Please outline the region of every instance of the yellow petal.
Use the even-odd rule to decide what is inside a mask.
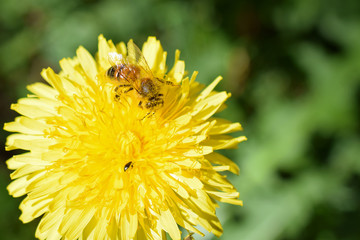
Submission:
[[[26,188],[28,185],[30,181],[29,181],[27,176],[25,176],[12,181],[7,187],[7,189],[12,196],[15,197],[19,197],[27,193],[28,192]]]
[[[55,143],[55,139],[47,139],[42,136],[31,135],[19,134],[13,134],[9,136],[8,137],[6,143],[6,150],[22,149],[36,151],[41,151],[53,144]]]
[[[213,147],[214,150],[223,149],[236,148],[238,144],[239,143],[248,139],[244,136],[242,136],[235,138],[233,138],[227,135],[215,135],[217,136],[212,136],[211,138],[204,141],[203,142],[202,144],[208,145]]]
[[[174,240],[180,240],[181,238],[181,234],[174,218],[170,210],[171,209],[168,209],[164,211],[161,211],[160,216],[160,223],[165,231],[169,233],[170,237]]]
[[[201,101],[194,106],[194,110],[192,113],[193,118],[201,120],[205,120],[212,116],[226,100],[229,96],[226,92],[219,92],[221,93],[214,94]]]
[[[225,166],[229,166],[229,171],[230,171],[236,174],[239,174],[239,168],[234,162],[222,155],[218,153],[214,152],[213,153],[206,155],[205,158],[209,160],[211,162],[215,164],[223,165]]]
[[[216,124],[210,129],[209,134],[212,135],[221,134],[225,134],[243,130],[241,124],[239,123],[233,123],[224,119],[215,118],[217,119],[212,118],[212,119],[216,120]]]
[[[148,40],[144,43],[142,51],[145,58],[150,68],[153,72],[157,72],[161,63],[163,66],[163,62],[166,61],[166,55],[164,56],[162,47],[161,46],[160,42],[158,39],[157,41],[155,37],[148,37]]]
[[[199,146],[195,148],[193,148],[183,153],[184,156],[189,157],[196,157],[209,154],[209,153],[213,152],[213,148],[209,146]]]
[[[97,67],[95,61],[88,51],[84,48],[81,46],[77,49],[76,53],[80,63],[85,73],[89,78],[90,79],[95,82],[98,73],[97,71]]]
[[[19,178],[30,174],[37,171],[42,170],[44,169],[46,165],[34,165],[29,163],[17,169],[12,173],[10,175],[11,179]]]
[[[43,134],[43,131],[49,127],[44,123],[43,122],[32,119],[25,117],[17,117],[14,122],[4,124],[4,130],[12,132],[18,132],[28,134],[32,134],[36,135],[39,134]]]
[[[42,118],[54,116],[54,111],[49,112],[45,111],[44,110],[44,109],[40,107],[35,105],[17,104],[12,104],[11,107],[11,109],[27,117],[34,119],[38,118]]]
[[[243,206],[243,202],[242,200],[234,199],[222,198],[218,198],[220,199],[216,199],[219,201],[230,204],[236,205]]]
[[[49,235],[49,231],[53,237],[58,236],[62,237],[61,236],[61,234],[57,231],[61,223],[61,221],[63,217],[64,212],[64,208],[59,208],[55,211],[49,212],[44,215],[41,220],[37,228],[35,236],[40,239],[47,239]]]
[[[78,85],[86,86],[86,82],[81,74],[76,68],[78,68],[80,64],[78,60],[76,59],[74,60],[69,58],[65,58],[59,61],[60,65],[60,66],[63,71],[64,76],[68,79],[74,82],[80,84]]]
[[[83,230],[93,216],[96,210],[95,208],[86,209],[86,208],[82,210],[71,210],[67,213],[65,215],[63,219],[62,223],[59,228],[59,232],[63,235],[68,239],[77,239],[80,235]]]
[[[51,201],[52,199],[47,197],[47,196],[40,198],[32,198],[28,196],[21,203],[19,208],[21,209],[22,213],[20,217],[20,219],[23,223],[27,223],[38,217],[48,211],[48,205]]]
[[[99,51],[98,56],[98,62],[102,69],[108,69],[111,65],[109,61],[109,52],[117,52],[116,48],[112,42],[113,41],[107,41],[102,34],[98,37],[98,47]]]
[[[132,215],[127,211],[125,214],[121,215],[120,221],[121,229],[121,239],[123,240],[132,239],[135,237],[136,231],[138,227],[138,218],[137,213],[136,213]]]
[[[196,99],[197,103],[198,102],[202,100],[209,96],[209,95],[220,81],[223,79],[221,76],[220,76],[216,78],[209,86],[204,89]]]
[[[27,89],[37,95],[37,96],[50,99],[55,100],[57,95],[59,94],[56,90],[49,86],[43,83],[39,82],[38,82],[27,86]]]
[[[180,176],[178,176],[181,181],[185,183],[187,184],[185,185],[191,186],[192,189],[202,189],[204,185],[203,184],[196,176],[188,176],[184,174]]]
[[[37,165],[41,165],[41,166],[46,164],[48,163],[40,159],[39,156],[35,155],[35,153],[28,153],[30,152],[22,154],[16,155],[15,155],[6,162],[9,169],[15,169],[20,168],[25,165],[28,164]]]

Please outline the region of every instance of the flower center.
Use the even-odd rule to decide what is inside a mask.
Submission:
[[[138,158],[141,153],[143,149],[143,142],[138,133],[135,132],[130,130],[126,130],[126,131],[119,132],[118,137],[118,143],[116,147],[118,149],[122,156],[128,158],[128,160],[133,160]]]

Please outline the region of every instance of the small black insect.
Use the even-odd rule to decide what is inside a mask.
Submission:
[[[133,166],[133,164],[131,161],[127,163],[124,167],[124,171],[126,172],[129,168]]]

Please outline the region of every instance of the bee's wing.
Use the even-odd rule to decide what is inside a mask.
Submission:
[[[108,59],[110,64],[112,65],[116,65],[120,64],[125,63],[125,59],[123,55],[119,53],[115,52],[109,52],[108,55]]]
[[[127,45],[128,54],[127,59],[128,62],[137,66],[141,68],[144,72],[152,77],[153,77],[153,75],[141,51],[133,41],[134,40],[130,40]]]

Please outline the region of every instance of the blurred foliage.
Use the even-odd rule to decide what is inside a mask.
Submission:
[[[132,37],[139,46],[150,35],[158,36],[168,53],[170,66],[176,49],[180,49],[189,71],[199,70],[199,82],[208,83],[218,75],[224,75],[224,80],[218,89],[224,89],[233,93],[227,110],[220,114],[224,117],[244,124],[244,134],[250,139],[245,143],[240,144],[239,149],[224,152],[241,166],[241,176],[229,176],[244,200],[244,208],[221,204],[218,214],[224,226],[224,233],[221,239],[272,240],[333,239],[352,240],[359,239],[360,205],[360,27],[360,2],[356,0],[341,1],[331,0],[254,1],[246,0],[232,1],[228,0],[168,1],[161,0],[113,1],[80,0],[74,1],[46,0],[2,0],[0,4],[0,106],[3,122],[11,121],[17,114],[9,110],[9,105],[27,94],[25,86],[41,79],[39,74],[41,69],[49,66],[58,71],[58,62],[61,58],[74,56],[77,46],[82,45],[94,54],[97,47],[97,36],[101,33],[115,42],[126,41]],[[21,199],[12,199],[5,189],[10,180],[4,161],[13,154],[2,151],[0,174],[0,225],[1,239],[34,239],[36,221],[25,225],[18,220],[20,213],[18,206]],[[7,133],[1,131],[1,141],[5,142]],[[212,238],[211,233],[204,238]]]

